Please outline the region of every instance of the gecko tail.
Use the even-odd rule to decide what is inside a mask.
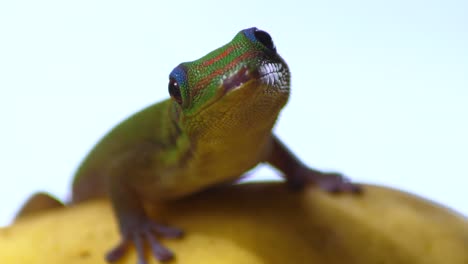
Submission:
[[[25,203],[18,212],[14,218],[14,222],[27,216],[28,216],[51,209],[56,208],[64,207],[65,205],[57,199],[49,194],[43,192],[39,192],[32,195]]]

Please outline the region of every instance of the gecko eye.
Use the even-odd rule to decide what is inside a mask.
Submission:
[[[182,104],[182,98],[179,84],[178,83],[174,78],[170,78],[168,86],[168,90],[170,95],[178,104]]]
[[[276,52],[276,48],[271,37],[267,32],[260,30],[256,29],[254,32],[255,38],[267,48],[272,51],[275,52]]]

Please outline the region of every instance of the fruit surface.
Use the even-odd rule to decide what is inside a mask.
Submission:
[[[164,244],[176,252],[176,259],[170,263],[192,264],[283,263],[435,263],[468,264],[468,221],[466,217],[424,199],[397,190],[374,186],[364,186],[364,192],[361,196],[343,195],[331,195],[311,187],[299,192],[289,191],[283,183],[249,183],[215,189],[172,203],[168,206],[156,208],[150,206],[150,211],[159,218],[185,230],[187,235],[179,240],[163,240]],[[55,209],[25,218],[9,227],[0,229],[0,263],[73,263],[91,264],[104,263],[104,253],[120,239],[108,200],[98,200],[71,207]],[[121,263],[136,263],[134,250]],[[158,263],[152,259],[150,263]]]

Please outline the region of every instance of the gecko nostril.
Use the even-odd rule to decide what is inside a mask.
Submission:
[[[267,32],[257,29],[255,29],[254,34],[256,39],[265,46],[265,47],[274,52],[276,52],[276,48],[271,37]]]

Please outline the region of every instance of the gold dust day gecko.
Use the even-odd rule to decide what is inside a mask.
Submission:
[[[170,98],[150,106],[131,116],[116,126],[96,144],[77,170],[73,183],[71,204],[99,197],[109,197],[120,228],[121,242],[106,254],[107,261],[112,262],[119,260],[133,244],[140,264],[147,263],[144,252],[144,245],[148,244],[155,258],[161,261],[171,260],[175,255],[158,241],[156,237],[180,237],[184,233],[180,229],[160,224],[147,216],[143,204],[162,202],[179,198],[240,177],[247,171],[260,163],[267,163],[281,171],[288,186],[297,191],[309,183],[331,192],[347,192],[358,193],[361,189],[339,174],[322,172],[309,168],[290,152],[282,142],[271,132],[280,111],[288,100],[290,89],[290,72],[286,63],[279,55],[270,35],[266,32],[255,28],[249,28],[239,32],[232,41],[195,61],[182,63],[173,69],[169,76],[168,87]],[[34,197],[44,198],[44,194],[33,196],[21,211],[20,216],[31,212],[29,204],[34,203]],[[59,204],[50,197],[50,207]]]

